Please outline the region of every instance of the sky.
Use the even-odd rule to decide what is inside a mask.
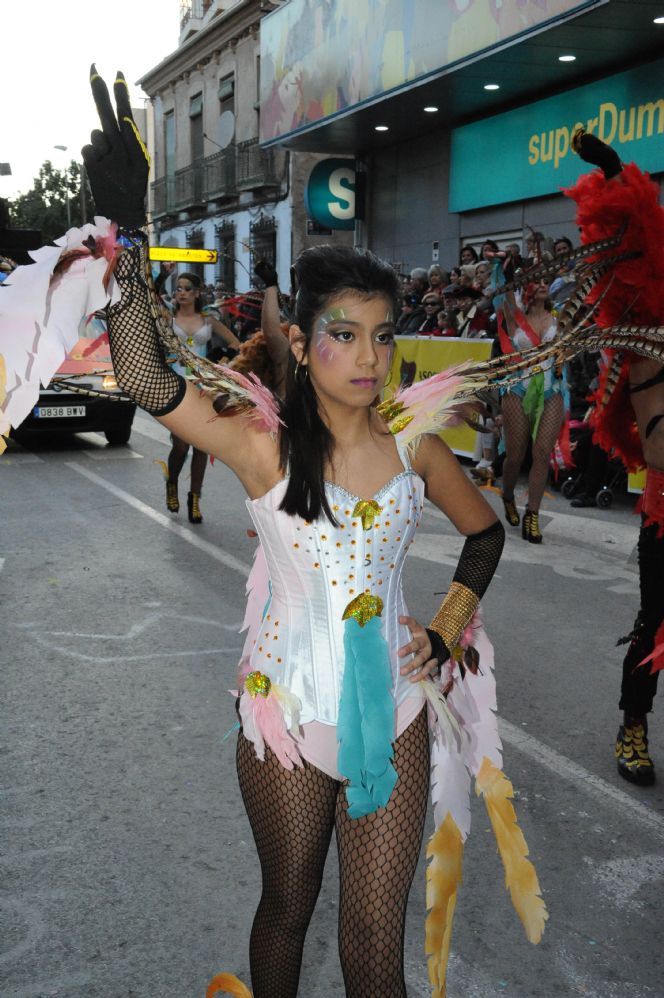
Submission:
[[[179,0],[15,0],[11,3],[6,0],[0,8],[0,30],[2,37],[2,57],[0,61],[0,85],[3,96],[0,114],[0,162],[10,162],[12,176],[0,176],[0,197],[11,198],[30,189],[42,163],[48,158],[60,169],[72,159],[80,160],[80,149],[89,139],[89,133],[98,123],[88,84],[90,64],[95,61],[98,71],[111,86],[117,69],[122,69],[128,82],[133,106],[142,107],[146,96],[135,82],[177,48],[179,33]],[[67,153],[52,148],[56,145],[67,145]]]

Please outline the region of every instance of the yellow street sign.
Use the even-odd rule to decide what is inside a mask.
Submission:
[[[213,264],[217,262],[218,256],[218,251],[214,249],[207,249],[187,248],[160,246],[151,246],[149,250],[149,260],[158,261]]]

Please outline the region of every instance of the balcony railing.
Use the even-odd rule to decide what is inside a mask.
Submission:
[[[203,161],[204,169],[204,196],[206,201],[215,200],[235,195],[236,190],[235,184],[236,176],[236,164],[235,147],[231,146],[208,157]]]
[[[235,196],[238,192],[279,185],[279,179],[276,173],[274,151],[261,149],[257,139],[231,146],[212,155],[198,160],[168,177],[163,177],[152,183],[153,213],[155,217],[203,206],[209,202]]]
[[[238,190],[251,190],[267,186],[277,186],[279,182],[276,171],[274,153],[272,149],[265,150],[260,147],[257,138],[237,144],[237,169],[236,184]]]
[[[152,183],[153,215],[156,217],[175,212],[174,182],[174,177],[163,177]]]
[[[175,210],[183,210],[193,207],[204,205],[203,186],[203,165],[204,161],[201,157],[188,166],[175,172],[174,176],[175,194]]]

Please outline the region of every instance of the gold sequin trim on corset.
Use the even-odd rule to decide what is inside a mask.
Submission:
[[[356,620],[360,627],[362,627],[375,616],[381,616],[383,608],[383,602],[380,597],[372,595],[368,593],[362,593],[354,598],[346,607],[342,616],[342,620],[346,620],[352,618]]]
[[[375,499],[369,500],[361,500],[357,502],[353,510],[352,516],[361,519],[362,525],[364,530],[369,530],[373,526],[375,518],[383,511],[383,507],[381,507]]]
[[[259,671],[252,671],[246,677],[244,683],[245,689],[252,699],[255,699],[257,695],[267,698],[271,689],[271,681],[269,677]]]

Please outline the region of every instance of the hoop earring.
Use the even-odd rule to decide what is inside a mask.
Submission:
[[[298,374],[302,363],[298,361],[295,368],[294,377],[297,381]],[[304,379],[308,378],[308,365],[302,365],[304,372]]]

